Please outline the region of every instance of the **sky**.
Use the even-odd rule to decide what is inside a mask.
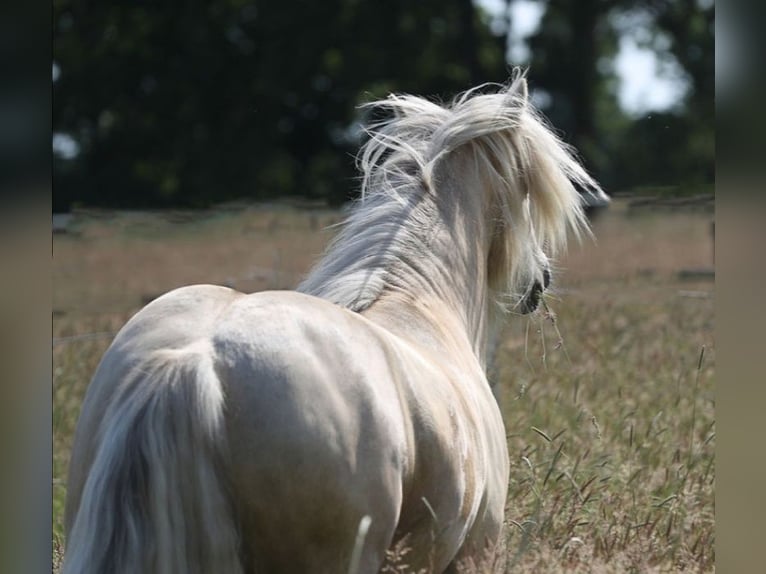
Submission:
[[[620,80],[618,96],[621,107],[630,114],[639,115],[651,110],[659,111],[672,107],[684,93],[685,85],[682,79],[682,72],[677,64],[665,62],[661,66],[659,60],[651,50],[640,47],[640,39],[647,34],[647,27],[640,17],[624,18],[619,28],[623,31],[620,38],[618,54],[615,63],[615,70]],[[540,3],[528,0],[517,0],[511,4],[512,16],[511,23],[512,27],[511,44],[509,50],[510,62],[523,64],[528,61],[529,53],[523,39],[537,30],[543,13],[543,8]],[[482,6],[492,15],[501,16],[506,7],[506,0],[476,0]]]

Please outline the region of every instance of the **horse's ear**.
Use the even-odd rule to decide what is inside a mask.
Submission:
[[[519,97],[526,103],[528,100],[528,86],[526,78],[522,76],[518,80],[518,89],[517,87]]]
[[[527,79],[523,70],[519,68],[515,68],[512,73],[510,85],[506,89],[506,101],[510,106],[521,110],[527,107],[529,103],[529,99]]]

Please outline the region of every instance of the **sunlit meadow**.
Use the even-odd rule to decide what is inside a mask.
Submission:
[[[634,208],[623,198],[594,219],[595,242],[586,240],[556,264],[555,289],[545,298],[546,306],[532,317],[513,317],[501,334],[490,376],[505,418],[511,462],[505,552],[497,567],[500,572],[583,572],[712,571],[714,567],[714,379],[712,213],[709,207],[676,209]],[[190,283],[221,283],[246,291],[293,287],[328,241],[342,215],[335,211],[284,206],[233,205],[210,212],[126,213],[77,211],[64,232],[53,236],[54,571],[60,558],[67,467],[75,424],[87,384],[115,332],[142,305],[167,290]],[[405,551],[398,571],[407,572]]]

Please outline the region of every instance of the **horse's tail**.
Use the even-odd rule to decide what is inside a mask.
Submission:
[[[223,425],[223,391],[207,349],[157,352],[150,365],[134,369],[131,376],[122,381],[102,420],[92,464],[82,490],[68,536],[62,574],[151,573],[239,573],[243,571],[238,548],[237,524],[225,481],[226,441]]]

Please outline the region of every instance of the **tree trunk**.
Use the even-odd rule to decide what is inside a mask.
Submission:
[[[575,68],[575,83],[572,87],[572,100],[574,115],[574,134],[575,146],[580,147],[586,142],[592,142],[595,134],[594,115],[595,92],[594,88],[598,83],[597,70],[597,64],[596,29],[599,18],[597,0],[581,0],[577,2],[570,2],[573,39],[571,48],[574,52],[573,64]]]
[[[460,25],[461,30],[462,48],[465,64],[469,74],[470,85],[473,86],[477,84],[481,81],[481,70],[478,58],[477,41],[476,33],[474,25],[475,17],[475,9],[472,0],[457,0]]]

